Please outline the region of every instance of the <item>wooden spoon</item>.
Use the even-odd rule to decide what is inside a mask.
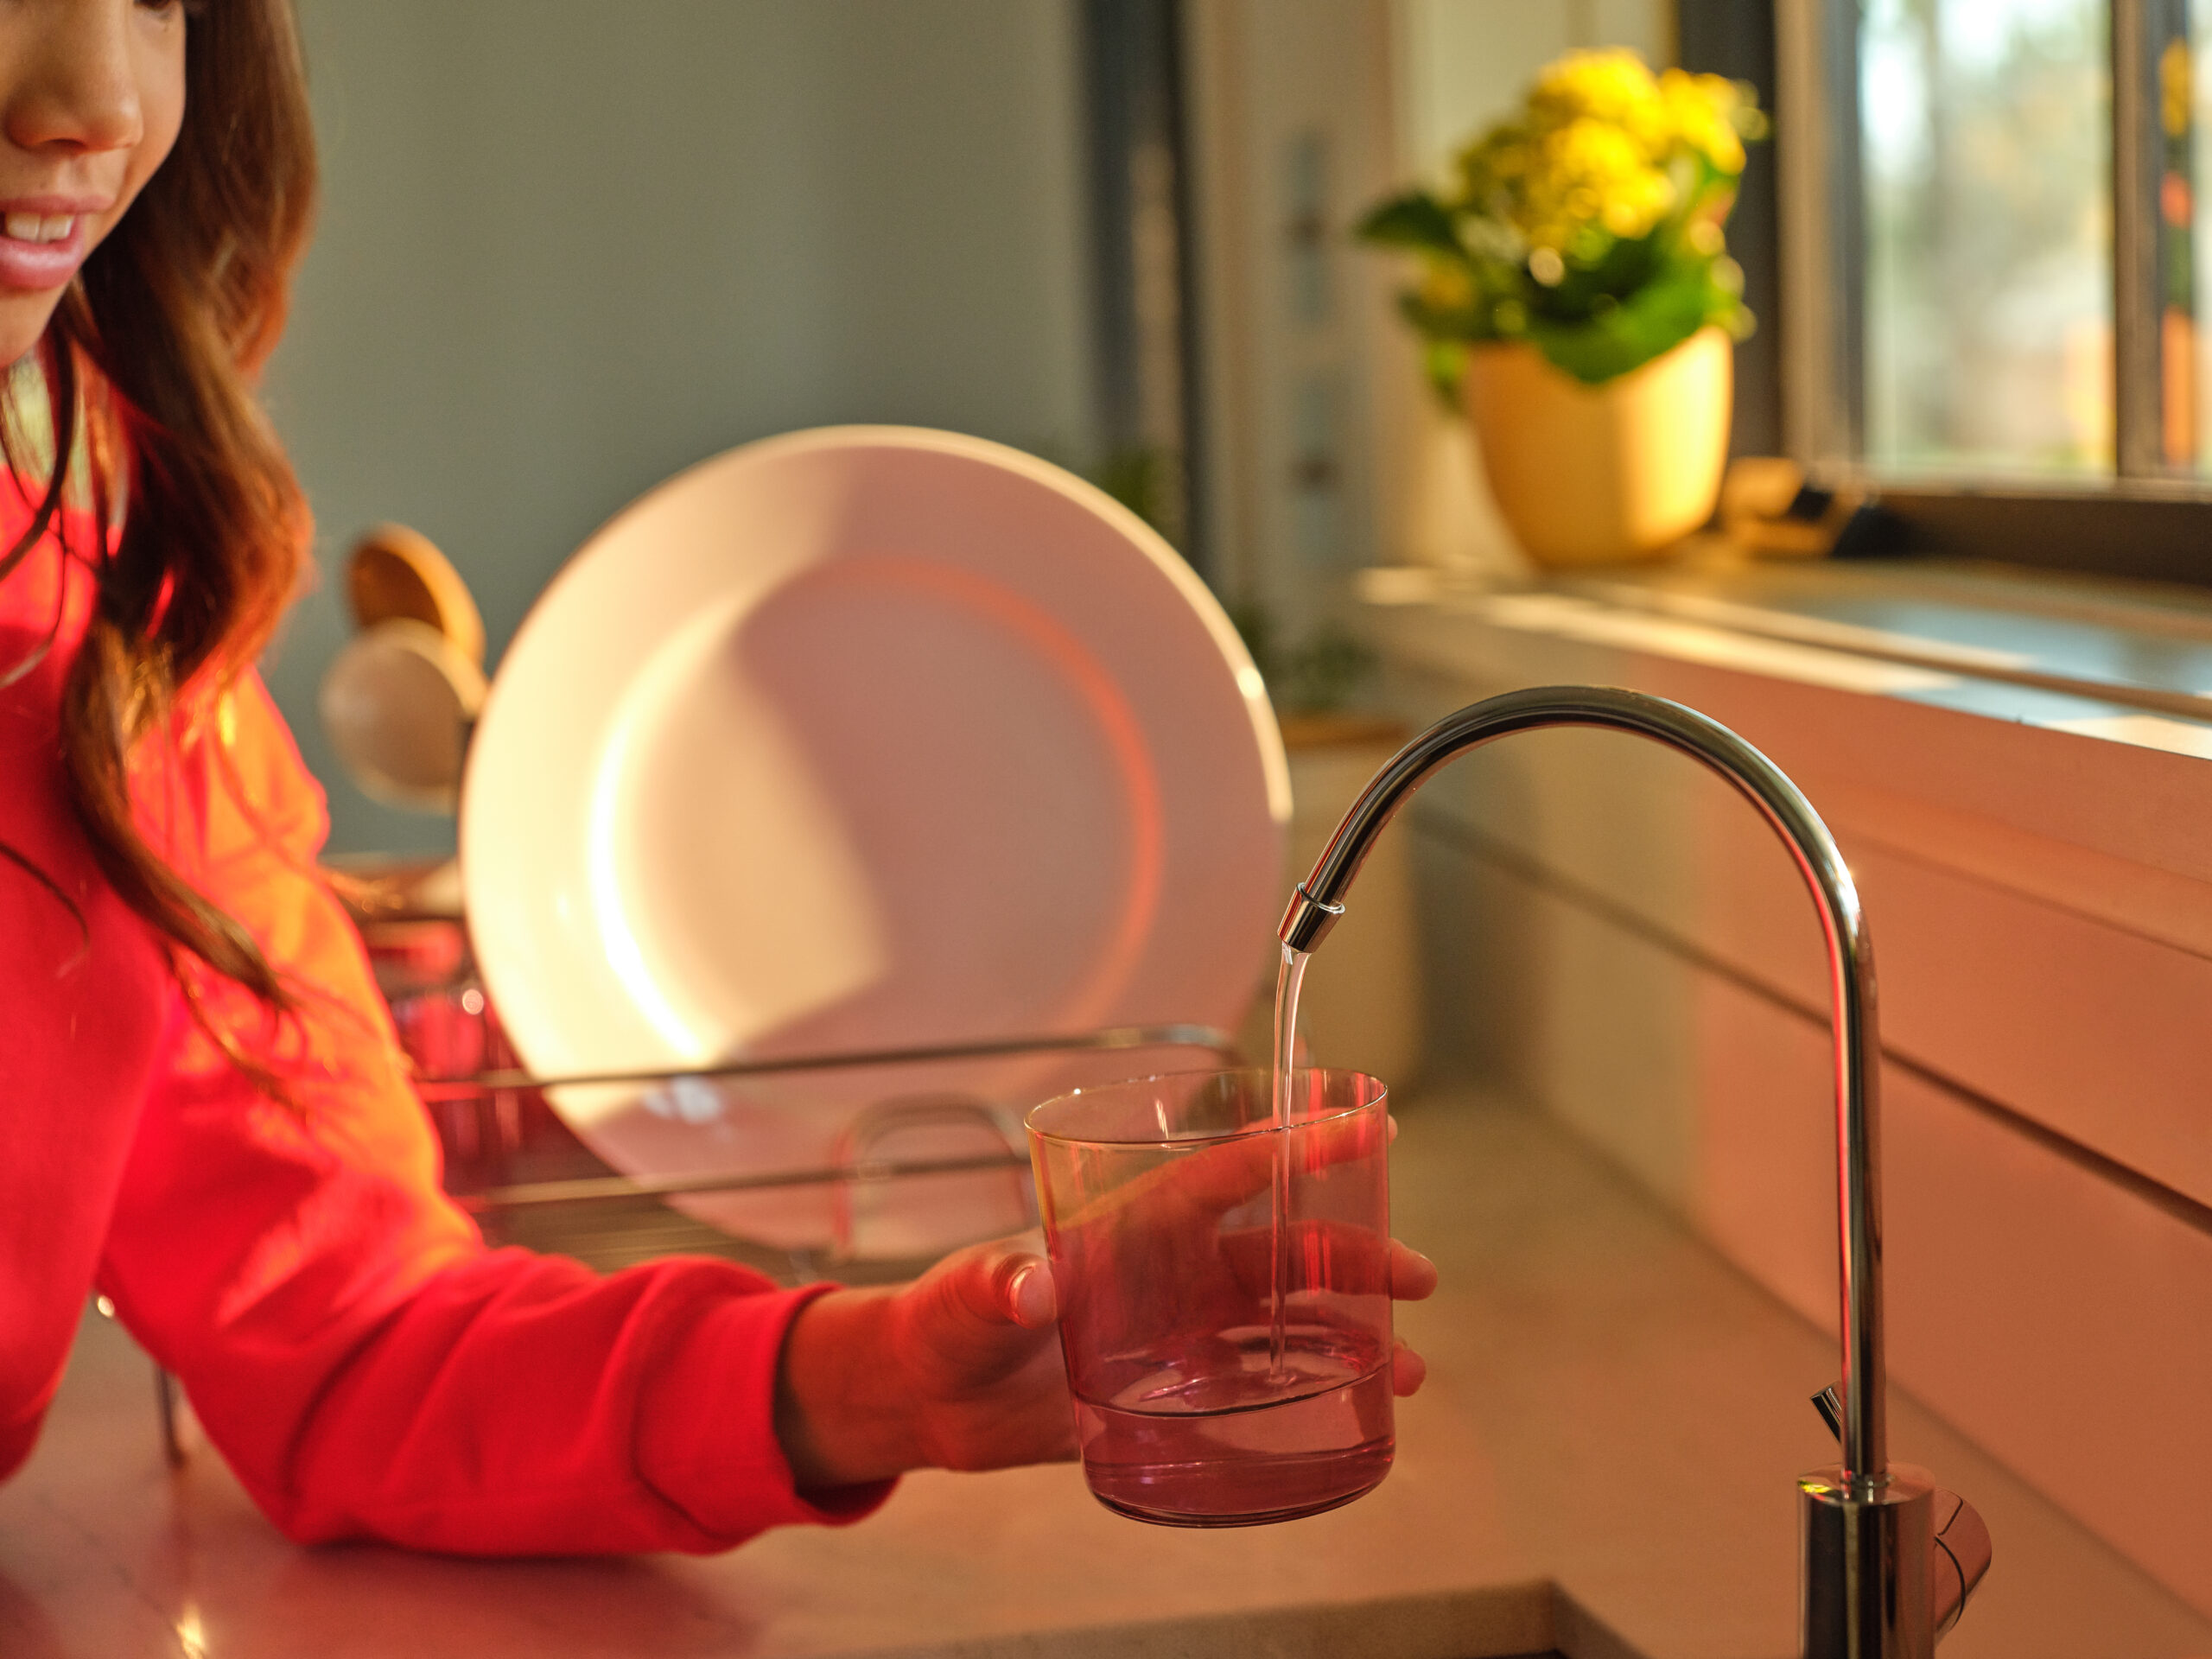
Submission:
[[[333,659],[320,685],[319,709],[324,730],[352,779],[372,798],[389,804],[431,812],[452,812],[457,802],[468,734],[482,707],[486,688],[481,671],[449,640],[427,624],[404,616],[379,622],[354,637]]]
[[[480,613],[463,579],[435,544],[416,531],[393,523],[372,527],[358,540],[346,562],[349,605],[358,626],[365,631],[386,621],[406,620],[423,624],[442,635],[459,652],[480,669],[485,655],[485,632]]]

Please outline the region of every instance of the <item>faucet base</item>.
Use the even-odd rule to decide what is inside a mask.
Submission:
[[[1924,1469],[1892,1464],[1885,1484],[1871,1491],[1854,1491],[1840,1466],[1823,1467],[1800,1477],[1804,1659],[1932,1659],[1936,1637],[1930,1568],[1934,1541],[1936,1484]]]

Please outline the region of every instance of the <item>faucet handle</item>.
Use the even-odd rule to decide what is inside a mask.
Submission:
[[[1970,1596],[1991,1567],[1994,1546],[1986,1524],[1974,1507],[1955,1493],[1940,1489],[1934,1494],[1934,1548],[1930,1564],[1935,1637],[1939,1639],[1956,1624]]]
[[[1840,1383],[1831,1383],[1811,1397],[1813,1406],[1840,1444],[1843,1437],[1844,1411]]]
[[[1956,1624],[1970,1596],[1988,1570],[1993,1558],[1993,1544],[1986,1525],[1974,1507],[1955,1492],[1939,1489],[1933,1492],[1929,1587],[1935,1639],[1940,1639]],[[1810,1398],[1815,1408],[1840,1442],[1843,1427],[1842,1384],[1829,1384]]]

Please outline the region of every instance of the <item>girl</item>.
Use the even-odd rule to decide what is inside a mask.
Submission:
[[[19,396],[42,393],[49,432],[16,407],[7,429],[15,488],[0,487],[0,1477],[28,1456],[86,1297],[96,1286],[154,1358],[181,1378],[209,1434],[270,1518],[298,1540],[365,1537],[473,1554],[722,1548],[777,1522],[856,1518],[908,1467],[981,1468],[1069,1455],[1071,1433],[1045,1263],[1007,1245],[973,1248],[899,1290],[780,1289],[729,1263],[674,1258],[605,1278],[564,1259],[488,1249],[439,1189],[436,1154],[350,924],[315,874],[324,808],[252,666],[297,583],[310,526],[300,491],[251,388],[276,338],[313,206],[315,169],[289,0],[0,0],[0,346]],[[1426,1294],[1433,1270],[1400,1248],[1389,1266],[1397,1294]],[[1410,1392],[1421,1364],[1402,1353],[1395,1381]]]

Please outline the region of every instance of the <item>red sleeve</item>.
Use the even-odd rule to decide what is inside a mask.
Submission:
[[[785,1330],[806,1298],[729,1263],[679,1257],[603,1277],[568,1259],[487,1249],[438,1186],[438,1157],[352,925],[311,870],[326,825],[322,802],[258,681],[250,679],[156,791],[171,848],[206,892],[250,927],[303,994],[302,1017],[276,1033],[234,987],[209,987],[210,1018],[277,1055],[290,1100],[264,1096],[177,1006],[168,1052],[137,1132],[102,1262],[101,1286],[150,1353],[181,1378],[210,1437],[275,1523],[298,1541],[365,1538],[471,1554],[721,1549],[780,1522],[857,1519],[889,1488],[854,1489],[821,1507],[798,1495],[772,1429],[773,1381]]]

